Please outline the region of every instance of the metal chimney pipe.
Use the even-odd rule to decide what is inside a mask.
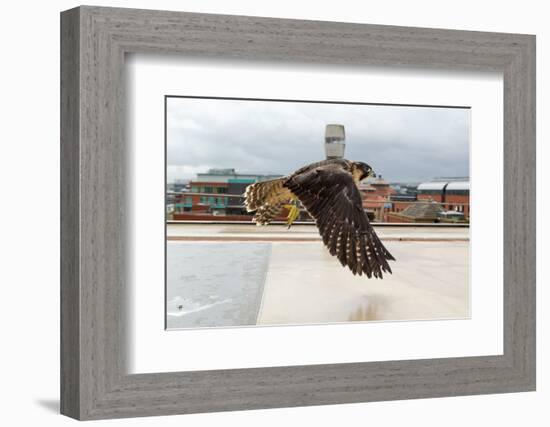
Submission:
[[[327,159],[336,159],[344,157],[345,149],[345,130],[343,125],[337,124],[326,124],[325,139],[325,153]]]

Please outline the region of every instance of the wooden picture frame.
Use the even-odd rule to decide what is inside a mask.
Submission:
[[[526,35],[325,22],[82,6],[61,13],[61,413],[80,420],[360,402],[535,390],[535,36]],[[124,59],[126,53],[172,54],[211,57],[293,61],[312,64],[411,66],[455,70],[486,70],[503,72],[504,86],[504,308],[503,355],[470,357],[164,373],[126,375],[125,371],[125,326],[126,229],[124,225],[125,170],[124,109]]]

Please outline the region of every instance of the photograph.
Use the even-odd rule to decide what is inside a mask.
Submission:
[[[166,329],[323,324],[356,322],[461,319],[470,318],[470,177],[470,107],[462,106],[404,105],[297,100],[225,98],[169,95],[165,97],[166,223],[165,267],[166,271],[165,295]]]
[[[7,20],[8,31],[29,46],[15,46],[18,67],[6,67],[14,119],[7,121],[10,137],[7,145],[23,155],[5,156],[14,191],[23,195],[7,228],[10,254],[23,253],[20,262],[7,262],[9,299],[6,320],[23,319],[23,325],[6,328],[14,342],[6,390],[21,396],[4,416],[24,424],[67,424],[76,420],[105,420],[133,426],[152,416],[167,425],[177,416],[206,425],[296,424],[297,415],[331,425],[366,419],[386,425],[440,425],[442,419],[461,426],[471,422],[471,414],[488,414],[503,427],[523,422],[526,414],[543,415],[541,388],[538,325],[545,324],[536,280],[545,270],[540,260],[541,229],[537,191],[537,141],[540,76],[549,75],[541,46],[549,32],[541,6],[529,12],[495,2],[488,7],[439,8],[402,2],[402,8],[373,2],[366,10],[337,3],[325,9],[311,2],[269,6],[209,5],[143,3],[138,10],[116,2],[108,6],[64,5],[58,14],[42,1],[31,14],[10,10],[40,31],[22,32],[10,27],[17,19]],[[37,302],[47,310],[36,330],[36,316],[21,316],[21,301]],[[31,208],[23,209],[38,176],[46,181]],[[43,113],[32,119],[22,113],[31,98]],[[38,62],[43,75],[31,80],[21,70],[35,70]],[[18,363],[40,349],[39,363]],[[30,339],[22,339],[21,330],[39,331]],[[27,283],[36,284],[30,300]]]

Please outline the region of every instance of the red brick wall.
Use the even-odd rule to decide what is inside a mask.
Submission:
[[[386,215],[387,222],[398,223],[404,223],[409,222],[411,221],[407,220],[401,216],[391,212],[388,212]]]
[[[453,207],[457,205],[464,205],[463,210],[465,217],[469,217],[469,196],[465,195],[446,195],[446,200],[445,204],[447,209],[450,209],[451,204]]]
[[[441,195],[435,194],[418,194],[417,197],[418,200],[432,200],[436,202],[441,202],[442,200],[442,199]]]

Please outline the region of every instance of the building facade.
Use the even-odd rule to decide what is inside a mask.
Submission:
[[[470,209],[469,192],[469,182],[468,178],[438,178],[431,181],[422,183],[418,185],[415,199],[408,202],[405,199],[401,205],[405,209],[394,209],[387,213],[386,217],[388,222],[446,222],[459,223],[469,222]],[[403,198],[404,196],[397,195],[393,198]],[[393,203],[400,203],[397,200]]]
[[[465,220],[469,219],[470,213],[470,187],[469,178],[438,178],[429,182],[421,183],[418,187],[418,200],[434,201],[440,203],[444,210],[458,213],[463,215]]]
[[[389,183],[382,178],[382,175],[375,178],[369,178],[359,183],[358,187],[361,194],[363,207],[371,220],[382,222],[385,221],[385,213],[390,206],[390,198],[396,191],[391,187]]]
[[[242,174],[232,169],[211,169],[204,173],[197,174],[196,178],[190,181],[187,191],[171,196],[173,200],[173,211],[172,218],[176,220],[191,219],[206,219],[223,216],[227,219],[249,219],[250,214],[245,211],[243,195],[248,185],[258,182],[277,178],[282,175],[266,174]]]

